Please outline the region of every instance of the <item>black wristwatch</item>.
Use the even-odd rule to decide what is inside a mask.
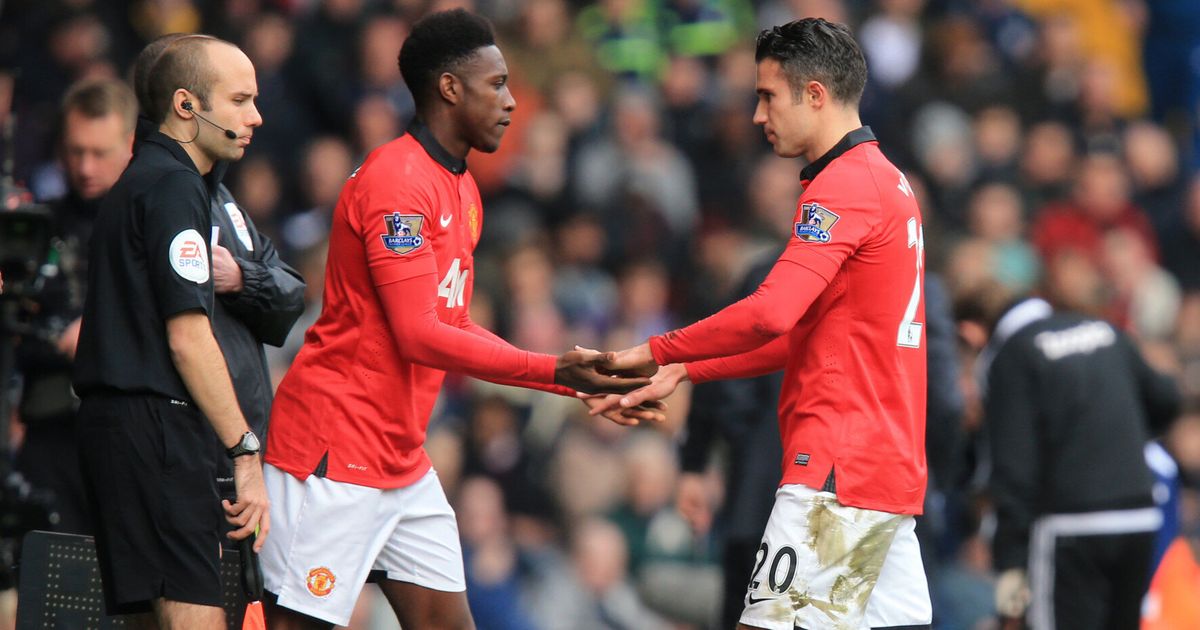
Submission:
[[[230,448],[226,449],[227,456],[232,460],[244,455],[255,455],[260,453],[261,449],[261,443],[255,434],[251,431],[247,431],[242,436],[238,443]]]

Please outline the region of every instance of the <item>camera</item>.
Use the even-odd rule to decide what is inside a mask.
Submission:
[[[4,297],[29,297],[36,293],[37,280],[41,274],[41,268],[49,252],[53,228],[51,214],[45,206],[30,204],[6,211],[0,210],[0,272],[4,279]]]

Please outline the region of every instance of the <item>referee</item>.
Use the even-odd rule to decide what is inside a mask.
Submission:
[[[989,489],[997,511],[992,560],[1000,575],[996,589],[997,612],[1007,618],[1025,617],[1033,630],[1089,628],[1136,629],[1139,624],[1140,603],[1148,585],[1154,538],[1162,517],[1152,498],[1152,477],[1142,451],[1152,432],[1162,432],[1175,417],[1179,407],[1179,394],[1172,380],[1148,367],[1131,339],[1107,322],[1075,314],[1055,312],[1049,303],[1037,298],[1015,300],[999,285],[987,287],[959,303],[959,319],[983,326],[989,339],[980,356],[977,372],[984,389],[986,434],[991,468]]]
[[[167,47],[151,72],[152,118],[160,127],[142,141],[132,162],[102,203],[92,241],[89,281],[74,377],[75,388],[82,400],[79,419],[84,469],[97,514],[97,543],[107,615],[153,612],[159,627],[213,628],[225,625],[219,569],[220,506],[215,485],[216,463],[209,446],[214,430],[233,462],[238,503],[225,505],[226,518],[238,527],[230,536],[240,539],[260,528],[259,547],[270,528],[257,439],[241,412],[210,321],[214,302],[210,247],[210,201],[218,184],[212,173],[217,162],[240,159],[254,129],[262,122],[253,101],[258,89],[250,60],[232,44],[211,38],[182,37]]]

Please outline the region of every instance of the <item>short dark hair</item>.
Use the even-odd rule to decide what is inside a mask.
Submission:
[[[210,107],[208,98],[217,79],[217,72],[208,61],[206,49],[209,44],[234,45],[221,39],[204,35],[190,35],[176,38],[165,45],[157,60],[151,65],[146,81],[146,116],[158,124],[164,122],[172,107],[172,97],[177,89],[187,89],[197,96],[201,110],[208,111]]]
[[[493,27],[487,19],[459,9],[429,14],[416,22],[401,49],[398,60],[402,76],[412,94],[418,111],[428,103],[439,76],[445,72],[454,72],[462,62],[469,60],[480,48],[496,45]]]
[[[72,112],[77,112],[90,119],[102,118],[111,114],[119,115],[126,132],[130,133],[134,131],[136,123],[137,107],[133,93],[125,83],[116,79],[107,78],[79,81],[69,88],[62,101],[61,114],[64,121],[67,115]]]
[[[836,100],[849,104],[857,104],[861,98],[867,80],[867,68],[864,56],[848,27],[842,24],[829,22],[821,18],[805,18],[762,31],[756,40],[756,63],[771,58],[780,63],[794,94],[800,92],[807,81],[818,81],[828,88]]]
[[[169,45],[182,38],[210,39],[210,36],[201,34],[171,33],[159,37],[147,44],[139,53],[133,63],[131,81],[138,105],[144,115],[149,116],[149,112],[152,108],[149,81],[152,69]]]

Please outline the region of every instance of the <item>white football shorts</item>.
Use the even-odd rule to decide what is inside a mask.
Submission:
[[[385,571],[387,579],[410,583],[438,591],[465,592],[463,560],[455,515],[432,469],[412,486],[394,489],[377,489],[310,476],[303,481],[267,463],[263,474],[270,502],[271,530],[260,555],[266,590],[277,595],[280,606],[338,625],[347,625],[369,572]]]
[[[760,546],[740,622],[746,625],[770,630],[819,629],[854,630],[858,629],[930,625],[933,616],[913,516],[845,506],[839,503],[833,493],[817,491],[802,485],[785,485],[780,488]]]

